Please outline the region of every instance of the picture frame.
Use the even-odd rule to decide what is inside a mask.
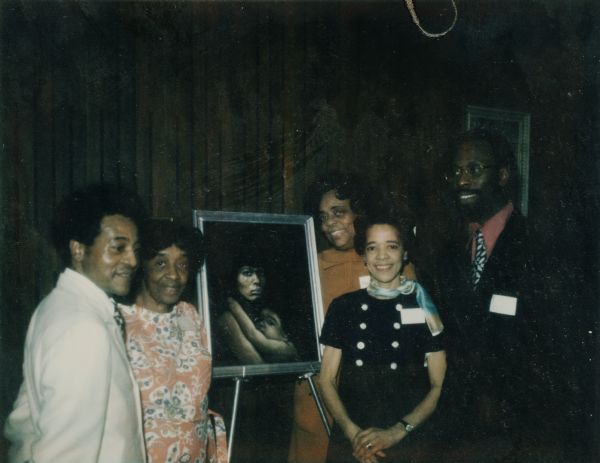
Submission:
[[[530,123],[531,117],[530,113],[510,110],[473,105],[466,106],[466,130],[478,127],[492,129],[506,136],[512,147],[516,158],[519,179],[518,206],[523,215],[527,217],[528,211],[529,183],[530,130]]]
[[[206,324],[209,348],[213,357],[213,378],[259,376],[263,375],[316,373],[320,370],[321,354],[319,336],[324,314],[322,304],[313,217],[305,215],[210,211],[195,210],[193,214],[194,226],[203,231],[205,247],[205,260],[198,274],[198,301]]]

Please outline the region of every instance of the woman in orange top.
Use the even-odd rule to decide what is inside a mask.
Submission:
[[[312,214],[331,247],[318,254],[323,306],[326,313],[332,300],[340,295],[366,287],[369,281],[368,273],[363,260],[354,250],[354,222],[356,218],[366,213],[367,200],[370,205],[380,203],[372,191],[365,188],[358,177],[348,174],[333,173],[319,179],[313,186],[307,198],[306,208],[308,213]],[[303,382],[296,386],[294,397],[294,420],[288,462],[293,463],[323,463],[326,458],[329,440],[307,383]],[[409,278],[414,278],[414,272],[409,265],[408,272]]]

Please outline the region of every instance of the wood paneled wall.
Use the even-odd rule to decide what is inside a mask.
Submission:
[[[53,207],[68,191],[91,182],[108,181],[129,185],[139,192],[153,215],[190,217],[192,209],[301,213],[306,186],[319,174],[331,169],[356,170],[397,198],[405,198],[408,186],[420,177],[419,156],[430,158],[442,145],[449,112],[451,129],[458,127],[463,104],[444,105],[450,95],[462,95],[456,84],[438,80],[448,67],[448,62],[421,61],[407,41],[414,40],[423,53],[432,48],[408,23],[408,18],[397,5],[383,4],[380,11],[361,4],[214,4],[201,2],[145,3],[14,2],[2,4],[3,134],[7,163],[4,179],[7,243],[18,243],[16,248],[6,249],[8,260],[20,266],[13,275],[21,280],[2,286],[9,300],[21,310],[2,325],[22,327],[37,302],[53,285],[56,269],[47,265],[52,255],[45,242]],[[436,137],[428,139],[415,128],[425,125],[435,127]],[[21,329],[4,334],[15,347],[21,342]],[[371,10],[378,13],[368,20],[363,15]],[[396,56],[399,61],[389,68],[389,60]]]
[[[599,7],[593,2],[577,1],[566,6],[544,0],[513,3],[458,1],[460,17],[456,28],[443,39],[429,40],[420,35],[401,2],[214,2],[3,2],[0,6],[1,42],[1,158],[0,172],[1,242],[0,323],[4,371],[3,410],[8,409],[20,377],[18,371],[24,333],[31,312],[56,281],[57,261],[46,239],[53,207],[71,189],[94,182],[112,181],[137,189],[153,215],[190,218],[192,209],[301,213],[305,191],[318,174],[334,169],[357,171],[395,201],[410,204],[424,224],[442,224],[448,203],[434,174],[448,137],[462,128],[465,104],[478,104],[532,112],[530,217],[540,231],[540,245],[551,245],[558,264],[563,258],[574,268],[564,284],[594,285],[590,272],[597,270],[597,259],[579,257],[597,246],[589,219],[597,207],[598,88]],[[442,30],[451,15],[447,2],[420,5],[423,25]],[[442,239],[443,228],[430,227],[423,230],[433,241]],[[566,246],[556,245],[566,232],[570,237]]]

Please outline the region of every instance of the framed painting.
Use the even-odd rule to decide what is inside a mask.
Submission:
[[[194,212],[194,224],[204,235],[206,258],[198,277],[198,300],[206,322],[210,349],[213,356],[213,377],[240,377],[290,373],[306,373],[319,371],[321,354],[318,338],[323,316],[313,221],[311,216],[299,215],[198,211]]]
[[[491,129],[504,135],[508,140],[512,146],[517,161],[519,180],[519,197],[518,206],[522,214],[527,216],[528,210],[529,172],[530,126],[530,113],[470,105],[466,109],[466,128],[469,129],[478,127]]]

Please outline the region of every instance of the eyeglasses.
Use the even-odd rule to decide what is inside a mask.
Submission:
[[[459,178],[464,174],[465,174],[472,178],[479,178],[484,172],[487,168],[488,169],[495,166],[493,165],[484,165],[477,162],[472,162],[464,166],[453,166],[451,170],[445,174],[446,180],[453,180]]]

